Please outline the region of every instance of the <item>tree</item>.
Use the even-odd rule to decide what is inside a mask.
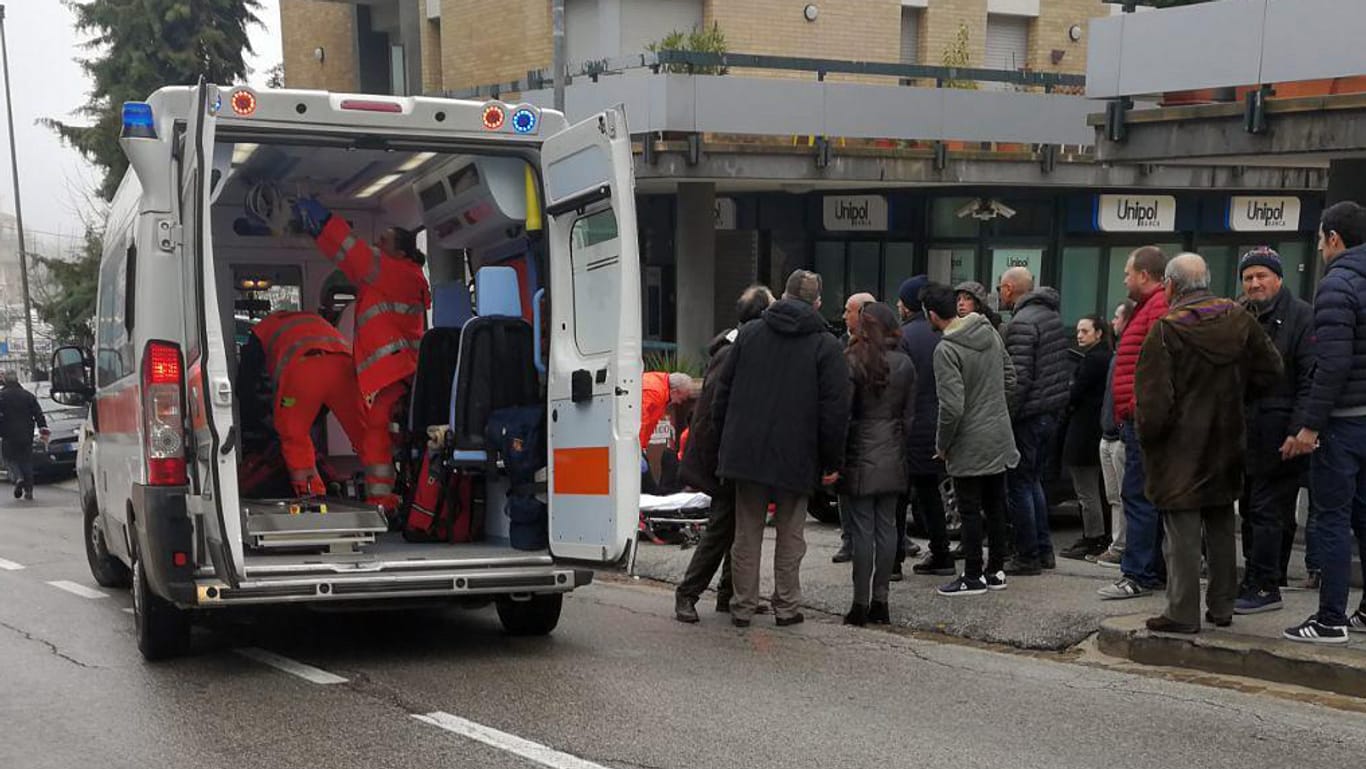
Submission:
[[[53,329],[53,341],[59,344],[74,344],[89,348],[93,346],[94,332],[91,322],[96,304],[97,283],[102,246],[102,226],[88,222],[83,244],[77,251],[73,261],[35,255],[35,260],[46,273],[46,279],[33,283],[33,302],[36,315]]]
[[[952,43],[944,51],[941,58],[941,62],[943,67],[968,68],[971,64],[970,32],[966,24],[961,24]],[[976,81],[966,80],[944,80],[943,87],[974,90],[978,87]]]
[[[261,7],[256,0],[62,0],[75,12],[77,29],[93,36],[85,45],[94,55],[79,61],[92,81],[88,102],[76,111],[93,122],[89,125],[77,125],[53,119],[44,122],[104,172],[99,195],[110,201],[127,167],[127,160],[118,144],[123,102],[141,100],[160,87],[195,83],[201,75],[210,83],[228,84],[242,80],[247,70],[243,54],[252,52],[246,32],[248,25],[259,23],[255,13]]]

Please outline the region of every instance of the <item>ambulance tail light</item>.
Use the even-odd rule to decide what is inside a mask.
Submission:
[[[144,446],[148,469],[148,484],[155,486],[173,486],[184,485],[188,482],[185,453],[186,445],[183,396],[184,374],[179,345],[169,342],[153,340],[145,348],[142,366],[142,407]]]

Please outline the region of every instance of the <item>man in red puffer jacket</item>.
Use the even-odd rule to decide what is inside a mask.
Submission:
[[[1104,599],[1126,599],[1146,595],[1165,582],[1165,565],[1161,551],[1162,524],[1158,511],[1145,494],[1146,475],[1144,460],[1135,425],[1134,375],[1141,347],[1149,331],[1169,310],[1163,284],[1168,257],[1156,246],[1146,246],[1135,250],[1129,257],[1125,268],[1124,281],[1130,297],[1136,304],[1132,320],[1123,332],[1117,352],[1112,388],[1115,422],[1119,427],[1126,451],[1125,472],[1122,491],[1126,539],[1121,565],[1122,577],[1113,584],[1102,587],[1098,592]]]

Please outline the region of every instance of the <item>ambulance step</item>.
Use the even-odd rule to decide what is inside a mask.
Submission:
[[[380,511],[369,507],[332,503],[300,503],[287,500],[249,501],[244,506],[247,534],[250,544],[258,548],[324,548],[337,552],[352,551],[358,546],[374,542],[377,534],[387,531],[388,524]]]

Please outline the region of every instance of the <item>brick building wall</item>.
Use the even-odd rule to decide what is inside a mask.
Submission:
[[[1039,16],[1031,27],[1029,61],[1031,68],[1040,71],[1084,74],[1086,67],[1086,51],[1088,28],[1088,21],[1093,18],[1110,15],[1112,7],[1097,0],[1041,0]],[[1082,36],[1080,41],[1073,42],[1069,36],[1069,29],[1073,24],[1081,26]],[[1051,55],[1054,50],[1063,51],[1063,57],[1057,65],[1052,62]]]
[[[553,47],[549,0],[442,0],[441,41],[443,83],[446,90],[513,81],[523,78],[528,71],[550,67]]]
[[[444,79],[442,49],[442,28],[440,20],[428,20],[425,16],[425,0],[406,0],[410,2],[416,2],[424,6],[420,23],[421,27],[421,65],[423,93],[440,93],[444,88]]]
[[[356,91],[359,83],[356,57],[355,6],[320,0],[281,0],[280,7],[285,85],[290,88]],[[324,52],[323,62],[318,61],[314,52],[321,47]]]

